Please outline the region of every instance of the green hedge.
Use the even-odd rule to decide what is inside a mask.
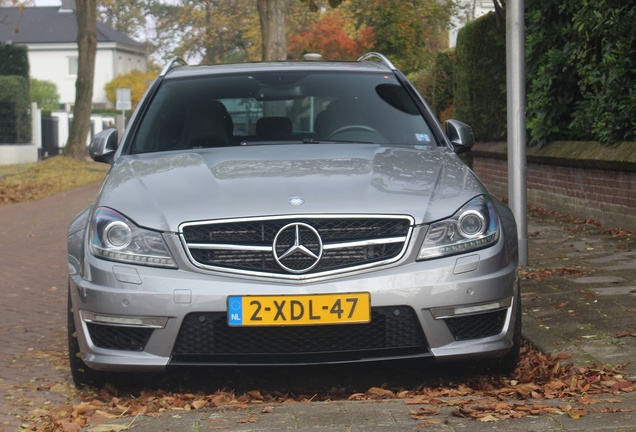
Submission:
[[[447,113],[453,106],[453,88],[454,80],[455,54],[455,50],[447,50],[438,53],[435,60],[433,80],[432,101],[432,108],[439,120],[444,121],[444,113]]]
[[[616,0],[525,0],[526,92],[526,115],[529,145],[541,146],[554,141],[596,141],[606,145],[636,140],[636,24],[636,3]],[[506,110],[505,83],[505,25],[497,26],[496,14],[491,14],[467,24],[458,34],[454,80],[455,117],[471,125],[478,140],[483,141],[505,138]],[[441,111],[434,100],[436,112]],[[445,70],[446,65],[437,65]]]
[[[636,34],[636,3],[617,0],[526,0],[526,43],[528,88],[527,105],[528,127],[532,144],[543,145],[555,140],[594,140],[604,144],[636,140]]]
[[[0,143],[25,143],[31,141],[31,123],[29,105],[29,88],[27,79],[21,76],[0,76]]]
[[[0,76],[14,75],[23,76],[28,83],[30,73],[29,69],[28,50],[26,46],[16,45],[8,45],[0,43]]]
[[[482,141],[499,140],[505,138],[506,130],[506,95],[505,91],[506,75],[505,28],[497,25],[497,19],[495,13],[491,13],[469,23],[459,31],[457,40],[456,55],[454,98],[455,117],[471,126],[477,140]]]
[[[577,39],[576,49],[572,51],[571,62],[578,74],[578,86],[583,99],[577,102],[572,127],[592,136],[603,144],[615,144],[622,141],[636,141],[636,2],[613,0],[567,0],[573,14],[573,24]]]

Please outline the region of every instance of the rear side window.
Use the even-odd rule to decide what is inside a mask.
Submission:
[[[311,72],[282,72],[203,76],[164,80],[140,124],[131,147],[131,153],[140,153],[198,148],[285,142],[358,142],[399,145],[436,145],[433,134],[410,96],[392,75],[372,73]]]

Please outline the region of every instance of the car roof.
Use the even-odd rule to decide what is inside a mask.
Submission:
[[[263,62],[213,65],[190,65],[176,64],[172,67],[167,67],[162,74],[165,74],[165,79],[199,76],[230,74],[234,73],[283,72],[359,72],[393,73],[391,69],[382,63],[370,61],[330,62],[298,61],[299,62],[292,61],[290,62]]]

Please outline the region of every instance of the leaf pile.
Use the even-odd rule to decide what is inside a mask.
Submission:
[[[537,282],[543,282],[544,278],[549,277],[556,276],[560,277],[565,276],[577,277],[590,275],[592,272],[577,265],[572,266],[551,268],[533,269],[527,267],[523,268],[519,271],[519,275],[522,280],[532,279]]]
[[[616,238],[620,241],[625,241],[632,242],[636,240],[636,236],[634,232],[629,230],[604,226],[600,222],[590,219],[584,219],[546,209],[533,205],[528,205],[528,215],[530,218],[547,220],[562,224],[566,228],[572,232],[577,232],[593,230],[599,233],[612,236]]]
[[[434,384],[425,384],[409,388],[392,388],[388,385],[370,388],[365,392],[353,392],[347,388],[333,388],[325,390],[305,389],[253,390],[239,393],[227,388],[210,394],[202,392],[173,392],[160,390],[142,391],[138,395],[120,394],[116,388],[108,386],[99,391],[81,390],[80,395],[82,401],[78,404],[34,410],[22,426],[25,430],[76,432],[85,427],[93,427],[94,432],[101,430],[96,425],[116,419],[127,418],[133,424],[137,416],[159,416],[165,413],[172,415],[185,412],[221,407],[225,409],[246,409],[261,405],[263,413],[272,412],[279,403],[309,403],[313,401],[348,401],[394,399],[404,400],[407,405],[423,405],[411,411],[411,416],[423,426],[443,423],[446,415],[475,419],[484,422],[535,415],[566,414],[575,419],[585,416],[594,405],[605,404],[593,412],[613,412],[631,410],[624,408],[609,408],[607,404],[619,404],[618,394],[636,392],[636,384],[622,375],[622,366],[608,367],[579,367],[561,362],[571,356],[562,353],[555,356],[542,353],[524,344],[518,368],[508,376],[495,376],[481,375],[452,378],[442,377]],[[109,425],[107,430],[129,430],[127,425]],[[245,422],[256,422],[258,417],[247,416]]]
[[[4,167],[0,167],[0,205],[36,200],[61,192],[92,183],[102,181],[108,169],[107,165],[86,161],[82,161],[62,156],[56,156],[37,163]]]

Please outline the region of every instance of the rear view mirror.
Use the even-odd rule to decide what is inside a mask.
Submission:
[[[94,161],[112,164],[114,154],[117,148],[118,140],[118,134],[117,129],[111,128],[103,131],[95,135],[89,146],[88,151],[89,155]]]
[[[451,119],[446,121],[445,125],[446,129],[446,133],[453,147],[454,151],[458,154],[467,152],[471,150],[475,142],[474,135],[470,126],[456,120]]]
[[[258,89],[258,93],[255,98],[258,101],[273,101],[282,100],[301,99],[305,97],[305,89],[298,85],[294,85],[290,86],[263,86]]]

